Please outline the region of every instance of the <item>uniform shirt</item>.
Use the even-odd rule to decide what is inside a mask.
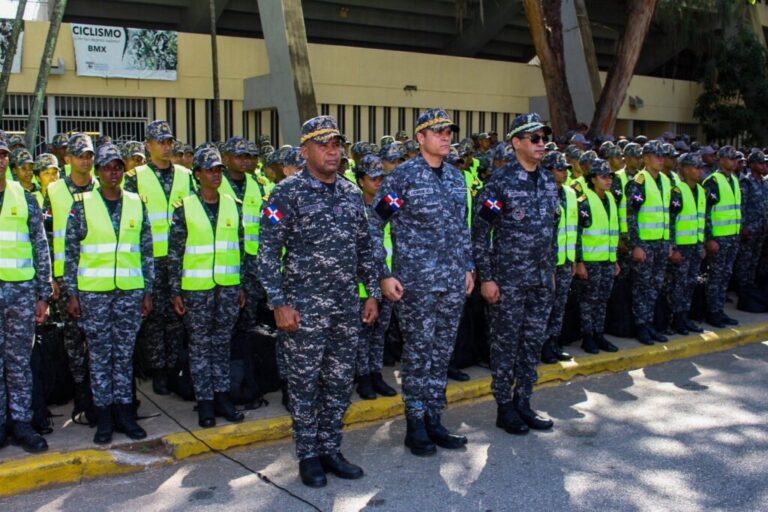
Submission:
[[[518,161],[507,164],[493,175],[478,194],[473,218],[472,237],[473,254],[480,281],[493,281],[524,286],[534,286],[551,285],[557,259],[557,227],[560,215],[558,191],[551,173],[539,171],[527,172]],[[491,244],[491,230],[493,230],[493,239]]]
[[[274,309],[283,305],[290,305],[302,314],[313,313],[326,316],[339,313],[346,314],[359,308],[358,283],[362,282],[372,298],[380,298],[379,280],[381,276],[373,260],[373,251],[361,193],[358,188],[347,180],[337,178],[331,186],[319,181],[305,168],[297,174],[287,178],[275,186],[262,214],[258,266],[258,278],[266,290],[270,307]]]
[[[80,252],[80,243],[87,235],[87,225],[83,200],[75,200],[72,207],[67,224],[65,239],[65,258],[63,282],[69,293],[76,296],[78,292],[77,280]],[[144,290],[145,294],[151,294],[153,289],[155,272],[154,263],[151,227],[145,206],[142,204],[143,219],[140,237],[140,243],[142,271],[144,282]],[[122,193],[120,199],[113,201],[105,200],[100,188],[93,193],[98,193],[105,202],[116,238],[119,236],[119,230],[122,207]]]
[[[28,219],[27,224],[33,249],[33,263],[35,271],[35,277],[33,280],[37,300],[48,300],[52,292],[51,283],[52,274],[51,269],[51,262],[47,237],[44,230],[42,213],[36,198],[30,193],[25,191],[24,195],[28,205]],[[5,192],[5,188],[0,194],[0,210],[2,208]]]
[[[750,235],[764,235],[768,229],[768,184],[761,178],[757,178],[750,172],[741,178],[740,182],[742,198],[741,203],[742,217],[741,221],[742,227],[746,228]]]
[[[469,231],[467,224],[467,187],[462,171],[444,161],[438,169],[431,168],[421,154],[401,164],[386,177],[373,200],[375,214],[370,216],[369,224],[374,247],[374,258],[382,276],[397,278],[406,289],[424,292],[449,291],[464,287],[466,273],[474,269]],[[383,245],[384,228],[389,221],[393,248],[392,267],[391,272],[386,264],[386,252]]]
[[[627,200],[627,223],[630,247],[641,246],[648,242],[640,240],[638,221],[638,217],[639,211],[646,199],[645,188],[645,184],[639,184],[634,179],[629,181],[626,188]],[[669,229],[670,241],[674,241],[675,237],[674,223],[670,222]],[[660,192],[662,191],[662,173],[659,173],[655,180],[657,186]],[[674,187],[670,178],[670,190]],[[658,240],[664,242],[669,242],[664,240]]]

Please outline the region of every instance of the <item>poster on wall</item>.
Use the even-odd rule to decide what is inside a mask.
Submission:
[[[0,67],[2,67],[6,57],[11,34],[15,20],[9,19],[0,19]],[[13,59],[11,73],[21,73],[21,60],[23,41],[23,24],[22,29],[19,33],[17,44]]]
[[[131,78],[136,79],[177,80],[178,32],[172,31],[79,24],[72,24],[71,28],[76,60],[76,75],[83,76]]]

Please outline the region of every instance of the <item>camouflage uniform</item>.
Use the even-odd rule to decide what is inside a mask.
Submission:
[[[152,254],[152,234],[146,208],[142,206],[143,218],[140,237],[141,264],[144,281],[144,289],[126,290],[117,289],[105,292],[84,291],[78,289],[78,273],[81,251],[81,243],[86,237],[88,228],[82,194],[77,193],[66,229],[64,283],[71,294],[79,297],[81,312],[80,325],[88,341],[90,381],[94,404],[98,407],[105,407],[114,404],[129,404],[133,402],[132,388],[133,376],[133,355],[137,336],[141,323],[141,307],[144,294],[151,294],[154,280],[154,262]],[[123,207],[123,198],[110,202],[101,196],[108,211],[115,234],[119,233]],[[107,142],[99,146],[96,165],[104,165],[116,159],[122,160],[118,148]],[[101,195],[100,188],[90,193]]]
[[[742,232],[746,233],[741,237],[738,255],[735,265],[734,272],[740,288],[754,286],[758,266],[768,232],[768,184],[761,178],[750,172],[740,180],[742,198],[741,202],[742,220]],[[765,161],[765,155],[760,151],[750,154],[748,162]]]
[[[279,183],[271,193],[268,207],[264,208],[259,255],[259,277],[267,292],[269,304],[272,309],[287,305],[298,311],[300,318],[298,331],[283,333],[283,352],[296,450],[299,460],[339,453],[343,416],[349,404],[360,328],[358,309],[358,281],[362,281],[373,297],[379,297],[379,276],[372,262],[371,242],[367,227],[363,202],[356,186],[344,179],[336,179],[332,186],[319,180],[307,168]],[[320,116],[307,121],[302,128],[302,142],[313,140],[322,143],[341,136],[332,117]],[[310,134],[323,130],[322,134],[315,136]]]
[[[525,400],[530,399],[537,377],[536,368],[545,338],[553,299],[557,243],[557,225],[560,217],[558,190],[551,173],[538,166],[533,172],[527,172],[517,160],[496,171],[477,196],[472,234],[473,254],[478,270],[478,279],[482,282],[494,281],[500,289],[499,302],[488,306],[491,343],[492,392],[499,406],[512,404],[512,386],[515,385],[515,394]],[[526,132],[545,128],[536,113],[516,117],[511,133]],[[490,237],[491,229],[493,233],[492,244]]]
[[[394,306],[403,334],[402,373],[402,392],[407,418],[423,419],[426,414],[437,418],[446,405],[445,393],[448,363],[451,357],[465,300],[465,274],[473,270],[467,220],[467,189],[463,173],[445,161],[439,170],[433,170],[420,154],[399,166],[384,180],[373,201],[375,214],[369,218],[376,260],[383,275],[398,278],[404,289],[403,297]],[[384,228],[388,221],[390,225],[393,247],[392,270],[387,269],[385,250],[383,244]],[[445,112],[438,109],[427,111],[419,117],[418,125],[449,117]],[[450,120],[440,123],[455,126]]]

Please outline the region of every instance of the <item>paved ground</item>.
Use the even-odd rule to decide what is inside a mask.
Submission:
[[[235,450],[227,453],[315,504],[320,510],[455,511],[552,510],[768,510],[768,425],[768,342],[625,373],[593,377],[538,391],[534,404],[557,420],[555,431],[519,437],[509,436],[494,426],[495,405],[488,401],[454,408],[445,413],[446,423],[469,437],[468,449],[458,452],[440,451],[436,457],[421,459],[406,453],[402,443],[405,426],[401,419],[352,430],[345,437],[344,450],[349,459],[364,465],[367,476],[351,483],[330,477],[328,487],[316,491],[300,485],[290,443],[282,442],[247,450]],[[205,510],[312,510],[308,506],[263,483],[236,464],[215,455],[135,475],[107,479],[0,500],[3,510]]]

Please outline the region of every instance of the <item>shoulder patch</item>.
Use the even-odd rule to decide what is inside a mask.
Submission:
[[[389,220],[389,218],[403,206],[404,202],[393,192],[391,192],[383,197],[375,207],[374,210],[382,220]]]
[[[581,203],[587,200],[587,196],[584,194],[580,196],[579,196],[577,200],[580,204]]]
[[[644,184],[645,176],[644,174],[638,174],[634,176],[634,180],[637,184],[642,185]]]
[[[181,201],[174,202],[173,205],[174,208],[180,208],[182,206],[183,202],[183,201],[179,200]]]
[[[136,175],[136,169],[134,168],[126,172],[125,175],[128,177],[135,177]]]
[[[83,199],[83,194],[81,193],[77,193],[73,194],[73,200],[77,202],[81,202]]]

